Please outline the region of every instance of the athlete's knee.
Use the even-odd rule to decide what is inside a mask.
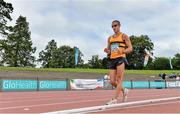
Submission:
[[[117,86],[120,87],[122,87],[122,83],[120,83],[118,82]]]
[[[122,86],[123,82],[122,78],[118,78],[117,81],[117,86]]]
[[[124,91],[124,88],[122,82],[120,82],[117,84],[117,88],[118,88],[122,91]]]

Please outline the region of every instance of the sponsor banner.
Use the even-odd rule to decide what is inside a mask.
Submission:
[[[153,82],[154,81],[150,82],[150,88],[166,88],[166,83],[164,81],[158,80],[156,80]]]
[[[104,80],[104,89],[112,89],[113,88],[110,82],[110,80]],[[123,81],[123,87],[127,88],[131,88],[132,84],[131,86],[131,81]]]
[[[3,91],[27,91],[31,90],[29,91],[44,90],[66,90],[67,88],[67,81],[65,80],[39,80],[41,81],[33,80],[18,80],[2,79],[4,80],[0,80],[0,89]]]
[[[103,88],[104,87],[104,83],[103,79],[71,79],[70,81],[70,85],[71,89],[96,89]]]
[[[158,81],[123,81],[123,87],[128,88],[138,88],[136,89],[140,88],[138,89],[143,88],[166,88],[166,83],[164,81],[160,81],[156,80]],[[113,88],[110,83],[109,80],[105,80],[104,82],[104,86],[105,90],[107,88]]]
[[[171,82],[173,81],[169,82],[171,81],[167,82],[166,83],[167,88],[180,88],[180,81],[175,81]]]
[[[8,90],[6,91],[11,90],[36,90],[37,88],[37,81],[35,80],[1,80],[1,90],[6,90],[4,91]]]
[[[67,82],[64,80],[56,80],[58,81],[52,80],[42,80],[44,81],[39,81],[39,90],[66,90],[67,86]]]
[[[133,81],[132,84],[133,88],[149,88],[149,82],[147,81]]]
[[[131,86],[131,81],[124,81],[123,83],[123,87],[127,88],[131,88],[132,84]]]

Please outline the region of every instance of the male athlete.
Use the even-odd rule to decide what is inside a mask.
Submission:
[[[127,88],[123,88],[122,84],[123,82],[124,73],[125,69],[125,64],[127,64],[126,55],[127,54],[133,51],[132,46],[132,45],[129,37],[125,34],[121,32],[120,31],[121,24],[120,23],[118,20],[114,20],[112,23],[112,28],[114,32],[114,35],[110,36],[108,39],[108,43],[107,48],[104,49],[104,53],[105,52],[110,55],[110,64],[109,69],[110,69],[109,73],[110,77],[110,82],[112,86],[116,87],[115,95],[108,103],[107,101],[107,105],[114,104],[116,104],[120,93],[122,92],[123,94],[123,101],[124,103],[127,99],[127,95],[129,90]]]

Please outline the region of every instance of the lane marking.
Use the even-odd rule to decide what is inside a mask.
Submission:
[[[49,92],[46,91],[46,93],[45,94],[50,94],[48,95],[42,96],[41,94],[45,95],[44,94],[41,92],[45,92],[45,91],[40,92],[42,93],[36,92],[38,93],[31,93],[33,92],[26,93],[29,94],[30,93],[32,96],[33,97],[22,97],[10,98],[6,98],[6,100],[11,100],[11,102],[14,98],[15,100],[20,99],[18,100],[27,99],[32,99],[33,98],[34,100],[35,97],[34,96],[39,96],[41,97],[36,97],[37,98],[35,99],[44,98],[48,98],[57,97],[59,96],[55,96],[49,97],[49,96],[57,94],[63,94],[61,93],[65,94],[69,92],[61,91],[55,91],[51,92],[47,91]],[[132,93],[136,93],[133,91],[137,91],[137,93],[140,93],[138,89],[134,90],[132,90],[131,89]],[[149,95],[155,95],[151,92],[149,93],[144,93],[142,94]],[[104,90],[100,91],[102,90],[98,90],[99,93],[104,92]],[[0,96],[0,99],[1,97],[3,101],[5,99],[3,97],[5,96]],[[113,90],[105,90],[107,94],[108,92],[106,91],[115,91]],[[14,95],[20,94],[17,96],[22,95],[22,96],[25,94],[21,94],[18,93]],[[171,90],[173,89],[165,89],[167,90],[162,90],[164,91],[167,92],[165,91]],[[97,90],[94,91],[90,91],[93,92],[95,92],[96,94]],[[150,90],[157,90],[155,89],[147,89]],[[81,92],[88,92],[86,91],[78,91]],[[69,96],[67,97],[72,97],[73,95]],[[146,89],[141,89],[144,90],[148,90]],[[159,94],[162,92],[160,91],[161,92],[157,94]],[[78,92],[77,90],[76,92]],[[172,91],[171,93],[173,93]]]
[[[172,101],[170,102],[157,103],[151,104],[146,104],[135,106],[131,106],[119,108],[108,109],[105,111],[110,111],[114,110],[123,109],[136,108],[146,107],[151,106],[162,105],[169,104],[180,103],[180,101]]]
[[[28,111],[30,109],[28,108],[24,108],[25,111]]]
[[[78,103],[88,102],[101,101],[105,101],[108,99],[98,99],[100,100],[94,99],[96,100],[88,100],[74,101],[69,102],[57,103],[51,103],[41,104],[33,105],[29,105],[23,106],[25,105],[21,106],[17,106],[9,107],[0,108],[0,110],[5,110],[10,109],[19,108],[32,107],[45,106],[54,105],[65,104]]]
[[[169,97],[171,98],[166,98],[154,99],[146,100],[138,101],[128,102],[116,104],[111,105],[107,106],[109,105],[103,105],[90,107],[82,108],[68,110],[58,111],[53,112],[41,113],[44,114],[71,114],[80,113],[84,113],[93,112],[97,110],[98,111],[104,108],[106,109],[119,107],[123,107],[137,105],[147,104],[159,102],[166,101],[176,100],[180,100],[180,97]]]
[[[93,98],[100,99],[98,97],[94,97],[86,96],[84,97],[75,97],[74,99],[66,98],[59,98],[45,97],[40,97],[38,98],[34,97],[33,99],[33,96],[30,100],[30,98],[23,100],[21,99],[17,100],[5,101],[1,101],[1,104],[3,104],[17,102],[32,101],[41,101],[52,100],[50,99],[55,100],[53,99],[62,100],[60,99],[67,100],[65,99],[70,100],[68,99],[72,100],[82,98],[88,98],[89,99]],[[155,94],[147,94],[150,95],[154,95],[152,96],[143,95],[139,95],[136,97],[130,97],[132,96],[128,97],[129,99],[138,98],[142,98],[147,97],[145,98],[150,97],[156,97],[160,96],[165,97],[171,97],[171,95],[173,96],[176,94],[171,94],[167,95],[168,94],[162,95],[158,95],[154,93]],[[104,96],[105,98],[108,97],[112,97],[110,96]],[[42,99],[42,98],[46,98],[47,99]]]

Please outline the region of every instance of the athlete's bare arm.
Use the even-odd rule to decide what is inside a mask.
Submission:
[[[104,52],[107,52],[105,53],[110,54],[110,38],[109,36],[107,44],[107,48],[104,49]]]
[[[127,48],[122,52],[126,54],[127,54],[133,51],[133,48],[129,37],[125,34],[123,36],[123,40],[125,41]]]

